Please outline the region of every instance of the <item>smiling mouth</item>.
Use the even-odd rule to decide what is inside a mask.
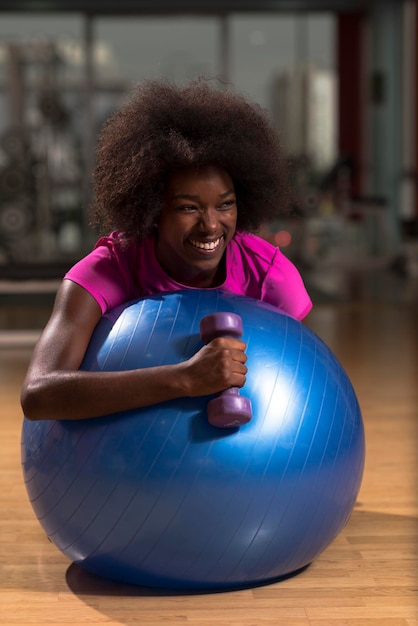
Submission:
[[[206,251],[213,251],[217,249],[220,245],[223,239],[223,237],[219,237],[218,239],[211,241],[201,242],[203,241],[194,240],[190,239],[189,241],[192,246],[198,249]]]

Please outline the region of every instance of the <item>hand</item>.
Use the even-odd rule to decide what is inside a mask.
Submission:
[[[247,369],[246,365],[247,357],[245,353],[246,344],[240,340],[228,337],[220,337],[213,340],[199,350],[196,354],[183,364],[186,378],[186,387],[188,391],[188,395],[193,397],[218,393],[230,387],[241,387],[245,384]]]

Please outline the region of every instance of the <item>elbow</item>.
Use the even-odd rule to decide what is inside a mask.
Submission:
[[[49,419],[47,415],[45,415],[45,406],[42,400],[42,391],[35,385],[25,385],[22,389],[20,399],[21,407],[25,418],[31,421],[35,421],[45,419]]]

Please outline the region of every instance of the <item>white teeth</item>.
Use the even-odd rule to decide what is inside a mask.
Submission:
[[[222,238],[218,238],[217,240],[210,242],[203,242],[192,240],[190,240],[190,243],[195,247],[206,250],[212,250],[216,249],[219,245]]]

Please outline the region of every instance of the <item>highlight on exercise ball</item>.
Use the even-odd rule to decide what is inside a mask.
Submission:
[[[271,582],[296,573],[316,559],[333,541],[350,517],[362,480],[365,450],[363,421],[355,392],[340,362],[320,338],[307,327],[263,302],[215,290],[190,290],[138,299],[107,313],[97,325],[81,368],[98,371],[122,370],[180,362],[192,356],[212,336],[211,323],[220,332],[225,332],[225,324],[232,323],[247,345],[247,383],[235,397],[246,399],[250,412],[238,427],[228,427],[223,416],[219,429],[208,421],[208,405],[219,397],[184,398],[90,420],[23,422],[22,457],[24,479],[32,507],[47,535],[69,559],[92,573],[128,583],[164,588],[216,590]],[[205,317],[221,313],[221,331],[216,317],[200,324]]]

